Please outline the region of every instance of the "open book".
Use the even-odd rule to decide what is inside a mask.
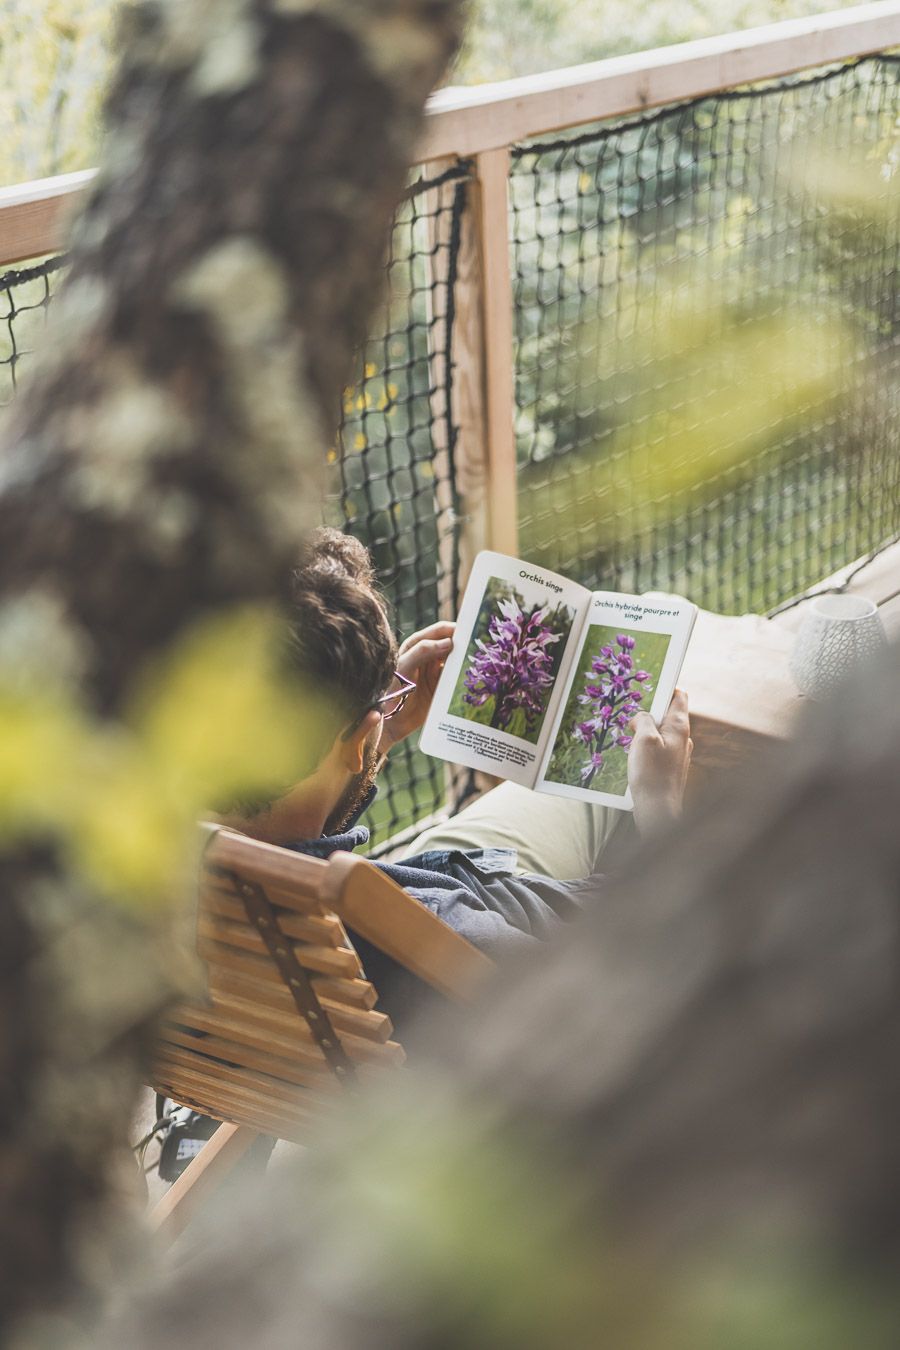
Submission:
[[[483,551],[476,559],[460,611],[454,647],[442,673],[419,743],[424,752],[548,793],[629,809],[633,804],[626,784],[631,721],[637,711],[646,709],[659,723],[674,691],[697,612],[696,606],[679,597],[593,592],[563,577],[501,554]]]

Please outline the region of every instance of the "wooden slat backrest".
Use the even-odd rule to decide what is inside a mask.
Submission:
[[[310,1025],[299,1012],[283,975],[246,908],[241,888],[258,886],[272,907],[279,929],[308,978],[354,1078],[403,1064],[403,1048],[393,1039],[390,1019],[375,1007],[378,994],[365,975],[343,922],[448,997],[467,1002],[493,968],[490,962],[370,863],[341,853],[324,862],[222,829],[212,835],[204,856],[199,889],[198,950],[208,969],[208,993],[202,1002],[176,1006],[162,1025],[154,1066],[154,1084],[169,1097],[217,1118],[300,1142],[342,1089]]]

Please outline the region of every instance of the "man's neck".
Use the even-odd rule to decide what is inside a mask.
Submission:
[[[237,814],[220,817],[222,824],[263,842],[281,845],[298,841],[320,838],[333,805],[330,795],[326,795],[316,774],[297,785],[267,808],[249,818]]]

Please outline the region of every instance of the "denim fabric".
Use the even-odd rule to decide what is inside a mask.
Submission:
[[[562,881],[545,876],[516,874],[517,853],[510,849],[490,848],[471,851],[433,850],[392,863],[375,863],[380,869],[457,932],[498,962],[547,938],[562,923],[575,918],[597,894],[603,884],[601,875]],[[429,996],[422,982],[356,934],[350,934],[369,977],[380,993],[380,1005],[391,1017],[399,1034]],[[352,851],[369,843],[368,828],[354,823],[341,833],[286,845],[296,851],[325,859],[336,851]]]

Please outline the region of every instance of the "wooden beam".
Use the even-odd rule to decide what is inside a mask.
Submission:
[[[460,519],[458,587],[461,593],[465,587],[475,556],[490,545],[488,494],[489,466],[486,399],[487,387],[483,301],[483,265],[481,231],[482,216],[479,208],[480,184],[476,181],[467,185],[467,206],[461,222],[455,294],[455,314],[453,332],[453,379],[452,398],[453,418],[457,436],[454,456]]]
[[[427,274],[426,293],[429,389],[431,411],[434,484],[434,502],[437,530],[438,568],[438,617],[455,620],[457,605],[455,489],[448,424],[452,411],[448,404],[452,360],[448,340],[449,308],[451,301],[448,290],[452,225],[452,202],[457,183],[452,180],[426,191],[423,202],[429,246],[425,259]],[[424,178],[435,180],[457,163],[453,157],[423,165]]]
[[[173,1242],[184,1229],[198,1207],[224,1180],[259,1136],[258,1130],[223,1122],[174,1184],[149,1213],[150,1226],[167,1242]]]
[[[0,189],[0,265],[4,266],[56,252],[63,246],[66,221],[77,199],[94,176],[95,169],[30,182]]]
[[[441,90],[431,97],[420,154],[424,159],[453,154],[467,157],[553,131],[700,96],[900,46],[900,2],[884,0],[837,11],[619,57],[489,85]]]
[[[504,147],[478,155],[475,162],[476,180],[475,205],[481,256],[485,422],[487,473],[488,530],[490,547],[513,556],[518,552],[518,521],[514,397],[513,305],[509,241],[509,208],[508,203],[509,151]]]

